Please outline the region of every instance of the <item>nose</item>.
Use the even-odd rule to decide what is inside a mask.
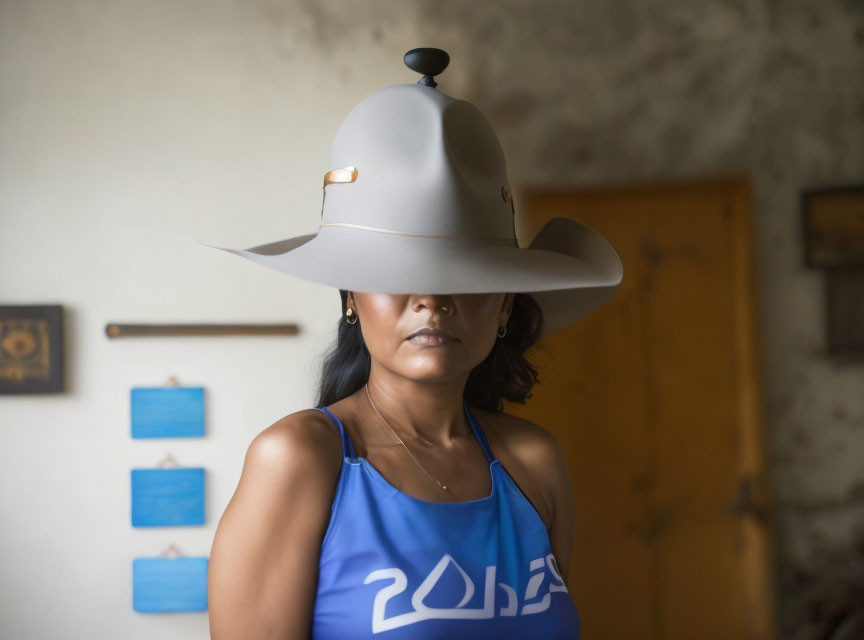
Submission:
[[[447,294],[413,294],[412,308],[416,313],[425,308],[430,310],[433,313],[441,313],[447,315],[452,315],[454,308],[452,295]]]

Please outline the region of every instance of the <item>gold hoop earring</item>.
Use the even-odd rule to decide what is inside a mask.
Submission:
[[[502,338],[506,336],[507,332],[507,327],[506,325],[502,327],[499,327],[497,334],[499,338]],[[503,329],[503,334],[502,332]]]
[[[346,320],[348,324],[352,325],[356,324],[358,317],[355,311],[350,306],[346,310]]]

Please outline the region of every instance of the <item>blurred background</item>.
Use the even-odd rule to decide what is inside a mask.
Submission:
[[[351,107],[379,88],[419,79],[401,61],[406,50],[422,46],[443,47],[452,59],[437,89],[475,104],[492,121],[506,153],[523,247],[549,216],[568,215],[595,227],[620,251],[626,275],[618,297],[581,323],[550,338],[534,357],[542,381],[528,405],[507,408],[553,430],[566,447],[577,505],[577,536],[569,582],[588,639],[864,639],[864,276],[854,269],[864,255],[864,4],[850,0],[455,1],[204,0],[0,0],[0,305],[62,305],[63,392],[5,392],[0,406],[0,638],[208,638],[207,612],[140,613],[132,607],[132,559],[157,556],[172,544],[186,556],[207,556],[219,518],[236,486],[246,448],[255,434],[288,413],[313,406],[320,360],[341,320],[339,292],[296,280],[190,240],[241,248],[317,230],[331,138]],[[206,468],[206,521],[199,526],[131,527],[129,469],[154,467],[169,453],[183,466]],[[206,437],[131,439],[130,388],[163,385],[169,377],[206,391]],[[104,327],[110,323],[297,323],[298,335],[108,338]],[[11,380],[16,350],[0,324],[1,374]]]

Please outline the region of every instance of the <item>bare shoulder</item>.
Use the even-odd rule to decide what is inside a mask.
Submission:
[[[240,485],[262,482],[271,491],[278,492],[287,486],[302,481],[307,488],[310,483],[321,489],[326,489],[331,485],[335,486],[341,463],[341,444],[338,431],[327,416],[323,412],[313,409],[305,409],[285,416],[257,434],[250,443],[245,456]]]
[[[341,462],[341,446],[338,432],[325,414],[313,408],[285,416],[259,433],[248,447],[238,485],[219,522],[211,551],[208,569],[208,606],[212,638],[263,637],[308,637],[315,594],[320,547],[328,522]]]
[[[299,520],[282,520],[300,507],[306,509],[303,519],[313,527],[322,528],[326,523],[326,518],[338,479],[342,459],[339,433],[326,415],[316,409],[305,409],[283,417],[257,434],[247,448],[239,484],[222,519],[234,512],[243,511],[249,519],[253,516],[267,521],[267,525],[287,526]]]
[[[570,474],[564,450],[558,438],[546,428],[529,420],[508,414],[476,409],[475,416],[482,424],[491,448],[541,516],[549,534],[550,543],[559,568],[564,576],[568,574],[575,530],[575,509]]]
[[[540,465],[536,470],[541,471],[544,464],[564,453],[559,441],[555,435],[544,427],[524,418],[501,412],[501,413],[480,409],[472,409],[477,417],[483,422],[491,447],[493,440],[507,452],[519,457],[522,462],[533,467]]]
[[[482,425],[493,452],[533,504],[549,529],[557,511],[569,501],[570,479],[564,450],[557,437],[546,428],[530,420],[504,413],[472,408],[473,412]]]
[[[309,466],[321,464],[338,467],[341,460],[341,445],[339,433],[329,417],[317,409],[304,409],[285,416],[260,432],[250,443],[247,453],[247,464],[263,465],[278,468],[288,461],[305,461]]]

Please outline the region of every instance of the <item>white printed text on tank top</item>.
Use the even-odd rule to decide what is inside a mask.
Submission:
[[[464,608],[475,592],[474,582],[450,554],[446,553],[412,594],[411,601],[414,611],[385,618],[385,608],[388,600],[407,589],[407,578],[404,571],[396,567],[374,570],[364,579],[364,584],[391,578],[393,583],[380,589],[376,595],[373,606],[372,631],[377,633],[434,618],[449,619],[476,619],[491,618],[495,616],[496,576],[497,566],[486,566],[483,606],[478,608]],[[547,610],[551,606],[551,593],[568,591],[557,567],[554,555],[550,553],[531,561],[529,567],[530,577],[523,596],[521,610],[515,588],[503,582],[497,583],[507,595],[507,604],[499,608],[498,616],[530,615]],[[460,572],[465,584],[465,592],[460,602],[453,608],[428,607],[423,601],[432,590],[450,563]],[[538,592],[548,569],[554,580],[549,582],[548,591],[538,600]]]

